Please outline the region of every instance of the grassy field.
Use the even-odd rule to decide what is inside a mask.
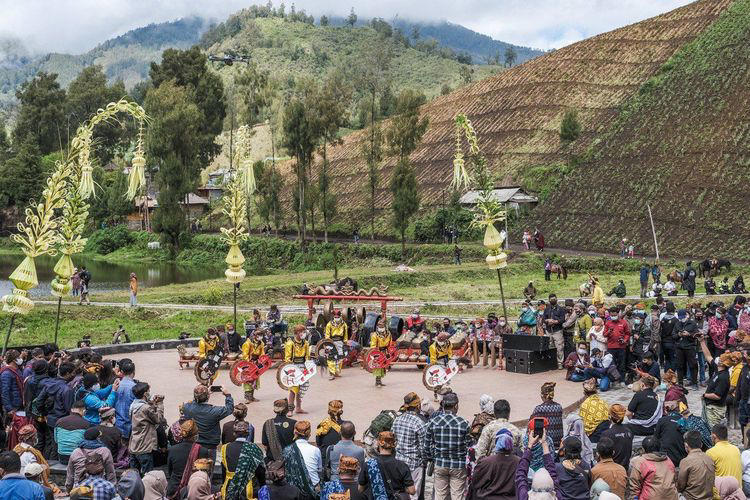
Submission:
[[[467,319],[493,312],[502,314],[502,306],[493,304],[439,305],[434,303],[446,301],[500,301],[500,296],[496,273],[477,261],[458,266],[445,264],[416,266],[413,273],[396,273],[392,265],[339,269],[339,277],[352,276],[365,289],[382,284],[388,285],[390,293],[410,302],[424,302],[421,311],[423,315],[445,316]],[[95,343],[108,343],[119,324],[123,324],[133,340],[175,339],[183,330],[198,336],[208,327],[232,321],[232,312],[81,306],[65,301],[62,310],[59,339],[62,346],[71,347],[85,334],[91,334]],[[578,286],[586,280],[587,273],[570,270],[567,280],[544,281],[542,259],[538,254],[516,254],[502,274],[509,318],[516,319],[520,306],[517,299],[523,299],[522,290],[531,279],[538,289],[538,298],[546,299],[551,292],[561,297],[578,297]],[[248,277],[243,283],[238,294],[238,304],[241,308],[256,307],[266,308],[271,303],[304,305],[290,298],[303,282],[319,284],[331,281],[332,271],[297,272]],[[204,304],[230,306],[232,302],[232,288],[223,279],[140,289],[139,298],[140,303]],[[569,259],[571,267],[589,266],[600,278],[604,291],[609,291],[620,279],[624,280],[629,295],[639,295],[638,262],[609,258]],[[55,306],[38,305],[28,316],[16,318],[11,344],[30,344],[50,341],[54,336]],[[126,292],[98,294],[94,284],[91,298],[95,301],[128,303]],[[302,315],[285,315],[291,323],[303,320]],[[685,292],[675,299],[678,306],[687,303]],[[397,314],[407,315],[408,310],[393,303]],[[6,315],[0,323],[0,328],[7,329],[8,319]],[[703,290],[703,279],[698,279],[698,293]],[[733,296],[725,296],[720,299],[729,304]],[[664,274],[673,268],[665,265],[663,269]],[[741,268],[734,271],[746,273],[747,269]]]

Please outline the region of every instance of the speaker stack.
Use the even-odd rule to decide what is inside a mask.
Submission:
[[[553,370],[557,368],[556,348],[550,346],[550,337],[534,335],[514,334],[503,334],[503,352],[505,359],[506,371],[517,373],[532,374]]]

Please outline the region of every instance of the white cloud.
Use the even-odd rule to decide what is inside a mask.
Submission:
[[[314,15],[327,14],[346,16],[352,6],[360,17],[380,16],[388,20],[397,15],[401,18],[428,21],[447,20],[489,35],[496,39],[544,49],[557,48],[590,36],[647,18],[686,4],[689,0],[414,0],[381,0],[377,2],[370,0],[297,0],[296,7]],[[167,21],[194,14],[222,20],[233,12],[252,4],[254,0],[0,0],[0,35],[11,35],[22,39],[32,50],[76,53],[86,51],[102,41],[148,23]],[[293,2],[287,2],[287,11]]]

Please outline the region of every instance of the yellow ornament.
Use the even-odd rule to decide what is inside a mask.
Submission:
[[[225,271],[226,281],[230,283],[240,283],[245,278],[246,273],[242,266],[245,261],[245,259],[238,245],[231,245],[225,261],[229,266],[227,270]]]
[[[10,313],[26,314],[33,308],[34,304],[28,297],[28,290],[34,288],[38,283],[34,259],[30,256],[26,256],[19,266],[12,273],[9,278],[15,287],[11,294],[6,295],[2,298],[3,310]]]
[[[489,223],[486,227],[483,244],[488,250],[494,251],[502,247],[504,239],[500,233],[498,232],[493,223]]]
[[[51,293],[53,296],[60,297],[66,296],[70,291],[72,287],[70,283],[70,279],[73,273],[74,268],[71,256],[67,253],[63,253],[54,268],[54,272],[58,275],[51,281]]]
[[[496,254],[491,254],[486,257],[486,263],[490,269],[501,269],[507,267],[507,255],[503,252]]]

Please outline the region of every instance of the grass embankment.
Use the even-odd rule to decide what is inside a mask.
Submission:
[[[392,266],[341,268],[338,276],[352,276],[365,289],[382,284],[389,285],[389,293],[402,297],[407,301],[426,302],[421,308],[422,315],[447,316],[466,319],[491,312],[502,313],[500,305],[441,306],[432,304],[443,301],[500,301],[497,275],[482,263],[474,261],[460,267],[445,264],[416,266],[414,273],[395,273]],[[83,306],[64,303],[60,331],[61,345],[70,347],[86,333],[91,334],[95,343],[108,343],[119,324],[123,324],[133,340],[176,338],[183,330],[199,336],[207,327],[232,321],[232,313],[221,311],[182,311]],[[521,299],[523,287],[532,279],[538,289],[538,298],[546,299],[550,292],[562,297],[578,297],[578,286],[588,278],[585,269],[598,275],[606,293],[620,280],[624,281],[629,295],[639,294],[638,261],[607,258],[566,258],[569,268],[568,280],[543,281],[543,255],[526,253],[513,256],[507,269],[502,272],[506,299]],[[243,308],[259,306],[264,308],[271,303],[288,304],[303,302],[290,299],[303,282],[318,284],[328,282],[332,276],[332,271],[309,271],[248,277],[243,283],[238,295],[238,305]],[[193,283],[141,289],[138,300],[142,303],[210,304],[232,306],[232,288],[225,281],[218,279]],[[54,333],[55,306],[37,306],[26,318],[17,317],[13,344],[49,341]],[[97,294],[94,286],[91,298],[96,301],[112,301],[126,303],[128,299],[126,292]],[[519,313],[519,303],[508,304],[508,316],[515,319]],[[688,302],[685,293],[674,299],[679,306]],[[302,315],[286,315],[290,322],[301,321]],[[664,264],[663,275],[676,267]],[[716,299],[731,303],[732,295]],[[703,281],[698,279],[698,292],[702,291]],[[397,312],[404,315],[409,312],[400,307]],[[748,271],[744,269],[735,269],[736,273]]]

